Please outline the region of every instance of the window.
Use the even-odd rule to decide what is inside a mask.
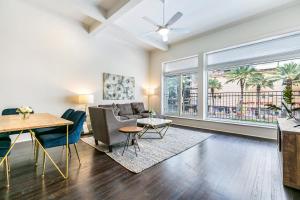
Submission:
[[[286,84],[285,79],[278,76],[278,72],[279,66],[295,65],[300,67],[300,34],[294,34],[260,42],[223,50],[206,54],[207,68],[207,93],[206,114],[207,118],[226,120],[234,120],[257,123],[272,124],[276,123],[276,119],[283,114],[281,110],[276,111],[269,109],[270,104],[278,107],[282,107],[283,94],[283,90]],[[300,86],[294,83],[293,88],[295,106],[300,107]],[[300,70],[299,75],[296,79],[300,79]]]
[[[163,95],[163,110],[164,114],[168,115],[179,116],[197,116],[198,110],[198,74],[197,70],[198,64],[198,56],[192,57],[175,61],[166,63],[164,63],[164,75],[163,80],[164,84]]]

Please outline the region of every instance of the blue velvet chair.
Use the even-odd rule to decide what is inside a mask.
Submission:
[[[5,156],[9,149],[11,145],[11,140],[9,136],[5,134],[1,133],[0,136],[1,134],[0,141],[0,158],[6,157]],[[10,167],[8,157],[7,155],[6,160],[5,158],[3,165],[5,162],[6,170],[7,185],[9,188],[9,177]]]
[[[60,129],[60,127],[53,127],[51,128],[43,128],[37,129],[33,132],[35,132],[35,135],[39,135],[44,134],[51,132],[57,132],[58,129]],[[75,110],[73,109],[68,109],[62,114],[61,118],[65,119],[69,120],[68,119],[71,115],[71,114],[75,112]]]
[[[54,133],[57,132],[55,133],[62,131],[62,127],[51,127],[49,128],[42,128],[34,130],[35,136],[41,135],[44,134],[48,134],[52,132]],[[62,114],[61,118],[65,119],[69,120],[68,119],[71,115],[71,114],[75,112],[75,110],[73,109],[68,109]],[[34,156],[37,161],[37,155],[38,157],[37,150],[37,142],[35,142],[34,145]]]
[[[69,145],[73,144],[76,151],[77,157],[80,164],[80,160],[76,144],[79,141],[81,134],[84,122],[86,117],[86,113],[82,111],[74,111],[68,118],[68,120],[72,121],[73,123],[74,124],[69,127]],[[39,141],[43,146],[45,149],[50,148],[62,146],[66,145],[66,130],[60,129],[59,132],[54,132],[38,135],[36,136]],[[46,155],[44,151],[43,154],[43,176],[45,172],[45,163]],[[38,151],[39,147],[37,150],[37,154],[38,156]],[[37,159],[36,162],[38,161]]]

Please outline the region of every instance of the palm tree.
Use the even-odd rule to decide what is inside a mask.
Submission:
[[[300,83],[300,65],[296,63],[292,62],[277,67],[277,71],[275,77],[274,75],[274,80],[283,80],[283,83],[288,87],[292,87],[293,84],[297,84]]]
[[[210,90],[212,98],[212,111],[213,115],[215,115],[215,111],[214,107],[215,103],[215,90],[219,90],[222,89],[222,86],[220,81],[215,78],[213,79],[209,79],[208,83],[208,87]]]
[[[282,80],[285,87],[283,91],[283,98],[284,102],[282,102],[290,111],[294,110],[293,107],[293,88],[292,88],[294,84],[299,84],[300,82],[300,65],[296,63],[292,62],[278,66],[277,68],[276,75],[273,77],[275,81]],[[273,105],[270,105],[270,108],[281,109]]]
[[[256,99],[257,104],[257,108],[256,109],[255,114],[259,119],[260,117],[260,101],[261,89],[265,88],[269,88],[273,89],[274,84],[275,80],[265,76],[261,73],[256,73],[252,75],[246,83],[246,88],[251,87],[255,87],[256,89],[256,95],[257,101]]]
[[[251,66],[242,66],[233,69],[225,74],[225,75],[228,80],[226,83],[235,82],[240,85],[240,101],[241,115],[243,110],[244,94],[245,85],[249,78],[251,77],[257,72],[256,69]]]

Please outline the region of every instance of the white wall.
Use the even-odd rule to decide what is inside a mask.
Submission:
[[[150,54],[150,81],[152,85],[160,88],[161,76],[161,63],[163,62],[198,54],[202,57],[203,53],[249,42],[293,31],[300,30],[300,6],[299,4],[282,10],[270,13],[264,16],[257,17],[234,26],[197,37],[171,46],[169,52],[155,51]],[[216,123],[199,120],[192,120],[174,119],[176,123],[191,126],[223,131],[269,138],[276,138],[275,129],[255,128],[237,125]],[[151,105],[158,111],[160,111],[160,95],[157,95],[151,98]],[[200,80],[200,99],[203,99],[202,80]],[[202,78],[202,73],[203,65],[201,60],[199,70]],[[157,94],[161,94],[159,90]],[[202,112],[202,107],[199,111]]]
[[[148,72],[149,54],[144,50],[129,43],[120,41],[109,34],[109,31],[105,31],[95,36],[90,36],[82,27],[79,22],[66,17],[46,9],[40,8],[29,3],[31,1],[4,0],[0,2],[0,110],[7,107],[17,107],[23,105],[28,105],[33,107],[36,112],[48,112],[59,115],[68,107],[74,106],[70,100],[71,97],[77,94],[93,93],[95,96],[95,104],[106,103],[110,103],[102,101],[102,72],[122,74],[121,75],[134,76],[136,81],[136,100],[146,100],[142,88],[148,81]]]

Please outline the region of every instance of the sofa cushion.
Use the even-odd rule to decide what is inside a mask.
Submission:
[[[129,119],[139,119],[143,117],[140,115],[125,115],[122,117],[127,117]]]
[[[117,104],[117,107],[120,109],[119,114],[120,116],[133,115],[133,113],[132,109],[131,104]]]
[[[134,102],[136,103],[131,103],[132,109],[134,114],[139,114],[145,112],[144,103],[140,102]]]
[[[150,115],[150,113],[141,113],[140,116],[141,114],[142,118],[148,118]]]

